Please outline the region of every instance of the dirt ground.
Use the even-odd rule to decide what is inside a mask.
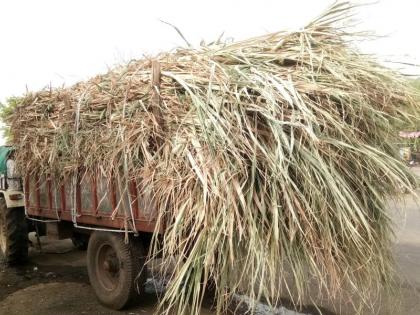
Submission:
[[[102,315],[120,315],[125,314],[134,315],[138,314],[145,315],[152,314],[155,309],[157,297],[152,287],[147,288],[148,295],[144,297],[141,306],[122,312],[112,311],[101,306],[97,301],[89,284],[86,268],[85,252],[76,250],[69,240],[53,241],[43,238],[42,253],[32,247],[30,251],[30,261],[27,265],[17,268],[11,268],[4,266],[0,266],[0,315],[73,315],[77,314]],[[420,315],[420,205],[416,204],[414,198],[407,196],[404,203],[390,203],[389,209],[397,228],[397,240],[394,246],[394,252],[401,283],[399,290],[387,299],[388,303],[378,303],[377,314],[384,315],[390,314],[413,315]],[[210,309],[203,309],[202,315],[213,314]],[[345,307],[340,311],[344,314],[352,314]],[[328,309],[325,314],[339,314]],[[412,170],[420,175],[420,167]],[[317,314],[318,313],[306,310],[305,313]],[[285,314],[288,312],[279,312],[276,314]],[[369,310],[365,315],[373,313]]]

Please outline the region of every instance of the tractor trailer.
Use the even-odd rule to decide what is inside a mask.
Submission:
[[[87,265],[90,282],[99,301],[106,306],[115,309],[120,309],[141,299],[146,278],[146,270],[145,265],[147,252],[156,224],[152,201],[147,198],[140,198],[136,181],[127,182],[127,189],[120,189],[116,179],[103,177],[99,174],[80,172],[58,182],[52,178],[34,175],[18,177],[9,172],[13,166],[13,147],[0,147],[0,247],[3,258],[8,264],[17,264],[25,261],[28,256],[28,233],[32,231],[57,239],[71,238],[76,246],[82,249],[87,247]],[[127,220],[127,208],[133,215]],[[126,228],[130,223],[130,229]]]

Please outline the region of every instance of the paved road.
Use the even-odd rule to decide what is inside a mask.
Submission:
[[[43,254],[33,249],[30,253],[30,263],[22,268],[13,269],[0,266],[0,315],[56,315],[94,314],[107,315],[137,314],[145,315],[152,314],[156,304],[156,296],[153,291],[145,297],[141,307],[122,312],[111,311],[98,304],[88,282],[84,252],[77,251],[72,246],[70,241],[50,241],[43,239]],[[377,303],[377,314],[384,315],[398,314],[409,315],[420,315],[420,207],[411,196],[406,196],[404,203],[396,203],[390,202],[389,210],[396,224],[396,239],[394,250],[398,270],[401,277],[399,289],[386,299]],[[326,314],[339,314],[338,307],[326,304],[324,309]],[[342,314],[354,314],[350,307],[344,303],[340,306]],[[213,314],[209,309],[203,309],[201,314],[206,315]],[[310,307],[304,313],[318,314]],[[412,169],[420,175],[420,168]],[[373,314],[370,310],[362,312],[364,314]],[[275,315],[285,314],[280,312]]]

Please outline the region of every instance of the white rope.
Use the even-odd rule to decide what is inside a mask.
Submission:
[[[125,233],[133,233],[137,235],[137,233],[133,231],[131,231],[124,229],[123,230],[104,228],[100,228],[84,226],[79,226],[81,225],[74,224],[74,227],[81,229],[93,230],[98,231],[112,232]]]
[[[71,193],[73,196],[73,206],[71,210],[71,215],[73,224],[77,226],[77,188],[76,190],[77,184],[77,179],[78,171],[76,171],[73,176],[72,181],[71,189]],[[79,131],[80,119],[80,109],[81,103],[84,98],[87,91],[84,91],[82,95],[80,97],[78,101],[76,106],[75,125],[75,141],[74,150],[73,150],[76,154],[78,151],[78,141],[77,136]],[[72,155],[75,156],[75,154]]]
[[[50,219],[52,220],[46,219],[38,219],[31,217],[27,215],[27,219],[33,221],[47,223],[57,222],[61,222],[61,220],[56,220]]]
[[[124,145],[123,151],[124,157],[123,155],[124,161],[123,159],[124,183],[124,187],[126,194],[127,192],[128,200],[128,208],[126,204],[124,207],[126,219],[130,218],[132,222],[132,227],[133,231],[137,234],[137,232],[134,215],[132,207],[132,200],[129,188],[129,184],[128,177],[129,177],[128,170],[128,155],[126,147]],[[125,114],[127,101],[127,97],[128,89],[127,90],[124,101],[123,109],[122,120],[125,119]],[[122,126],[120,121],[120,127],[121,137],[122,143],[125,143],[124,138],[124,130]],[[125,228],[128,232],[128,228],[127,224]],[[129,213],[127,213],[127,208],[129,209]],[[123,195],[124,194],[121,194],[121,199]]]
[[[133,229],[136,234],[138,232],[136,228],[135,220],[134,215],[132,204],[133,202],[129,188],[128,173],[128,166],[126,149],[124,147],[124,167],[125,187],[128,197],[129,209],[132,222]]]

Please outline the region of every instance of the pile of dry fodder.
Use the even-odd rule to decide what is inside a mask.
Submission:
[[[353,7],[348,3],[339,3],[300,31],[275,33],[231,44],[214,43],[195,49],[181,49],[155,57],[160,67],[150,59],[138,60],[68,88],[48,89],[28,94],[9,120],[20,170],[24,173],[41,172],[62,176],[80,167],[109,174],[117,170],[138,181],[140,188],[153,194],[161,224],[167,223],[162,251],[164,263],[175,266],[169,287],[162,299],[164,309],[183,313],[196,314],[202,301],[203,283],[212,282],[216,289],[217,310],[221,311],[234,292],[275,304],[281,296],[290,293],[297,303],[305,293],[308,279],[316,278],[321,290],[333,297],[339,295],[345,287],[358,293],[381,288],[391,278],[392,262],[390,250],[392,227],[385,209],[386,197],[404,187],[411,190],[415,181],[398,158],[393,143],[393,121],[410,119],[405,110],[416,105],[404,79],[354,48],[354,37],[340,26]],[[152,87],[153,71],[156,84],[160,73],[161,82]]]

